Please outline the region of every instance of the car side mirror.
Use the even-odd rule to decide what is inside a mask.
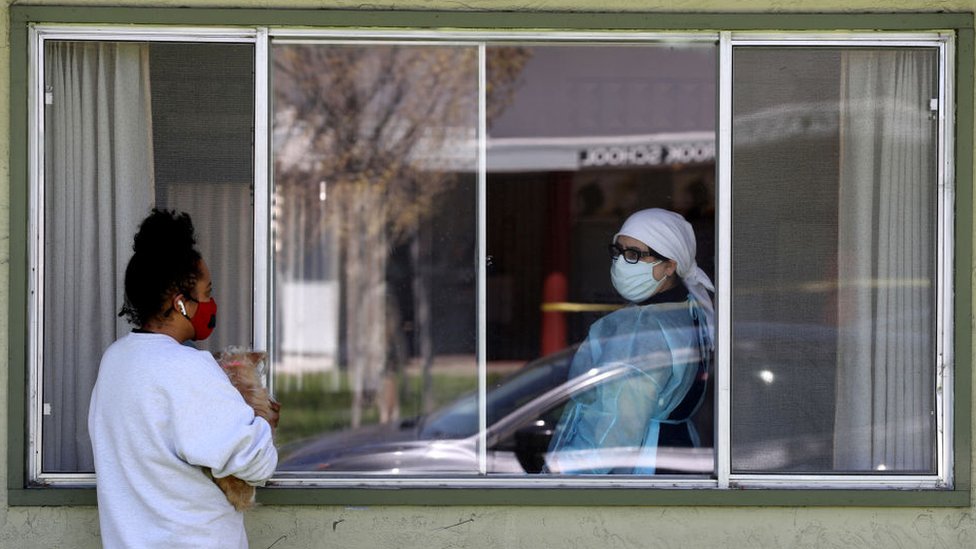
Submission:
[[[541,473],[545,464],[545,458],[553,433],[552,427],[546,424],[538,425],[539,421],[515,431],[515,454],[522,468],[528,473]]]

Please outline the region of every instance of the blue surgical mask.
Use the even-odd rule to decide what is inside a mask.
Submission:
[[[653,272],[654,266],[662,262],[660,260],[650,263],[640,261],[635,264],[627,263],[622,255],[612,261],[611,270],[611,280],[615,289],[625,299],[631,302],[638,303],[645,301],[655,293],[664,279],[658,280],[654,278]]]

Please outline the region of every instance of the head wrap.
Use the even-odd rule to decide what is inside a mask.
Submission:
[[[705,332],[708,334],[710,347],[714,339],[714,308],[709,292],[714,292],[714,285],[706,273],[699,268],[696,262],[696,241],[692,227],[680,214],[663,209],[653,208],[635,212],[624,223],[620,230],[613,238],[614,243],[618,236],[622,235],[637,239],[649,247],[677,263],[677,273],[683,281],[689,292],[702,308]]]

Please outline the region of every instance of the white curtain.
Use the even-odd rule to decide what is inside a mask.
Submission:
[[[935,120],[930,117],[929,102],[935,95],[936,56],[931,50],[858,51],[843,53],[840,116],[840,156],[838,294],[839,333],[834,450],[834,468],[839,472],[867,471],[928,472],[934,470],[935,428],[934,283],[936,212]]]
[[[110,343],[131,328],[117,315],[122,303],[124,270],[131,253],[132,240],[138,224],[153,204],[153,163],[148,48],[145,44],[64,42],[48,44],[45,54],[45,86],[47,94],[45,120],[43,365],[44,373],[43,471],[48,472],[93,471],[87,423],[88,404],[101,354]]]

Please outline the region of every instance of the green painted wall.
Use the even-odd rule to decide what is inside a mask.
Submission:
[[[372,549],[378,547],[456,548],[519,547],[529,548],[708,547],[947,547],[976,547],[976,508],[759,507],[530,507],[486,506],[480,507],[380,506],[353,508],[330,506],[265,506],[247,514],[247,527],[253,548],[339,547]],[[976,0],[669,0],[412,0],[405,2],[378,0],[366,3],[356,0],[160,0],[119,2],[66,0],[2,1],[0,16],[0,388],[7,387],[9,226],[9,8],[11,4],[51,5],[267,7],[401,8],[455,10],[648,11],[715,12],[721,11],[812,12],[975,11]],[[92,507],[8,507],[7,492],[0,489],[0,547],[100,547],[96,509]],[[7,392],[0,389],[0,441],[8,440]],[[0,452],[0,479],[7,476],[6,452]]]

